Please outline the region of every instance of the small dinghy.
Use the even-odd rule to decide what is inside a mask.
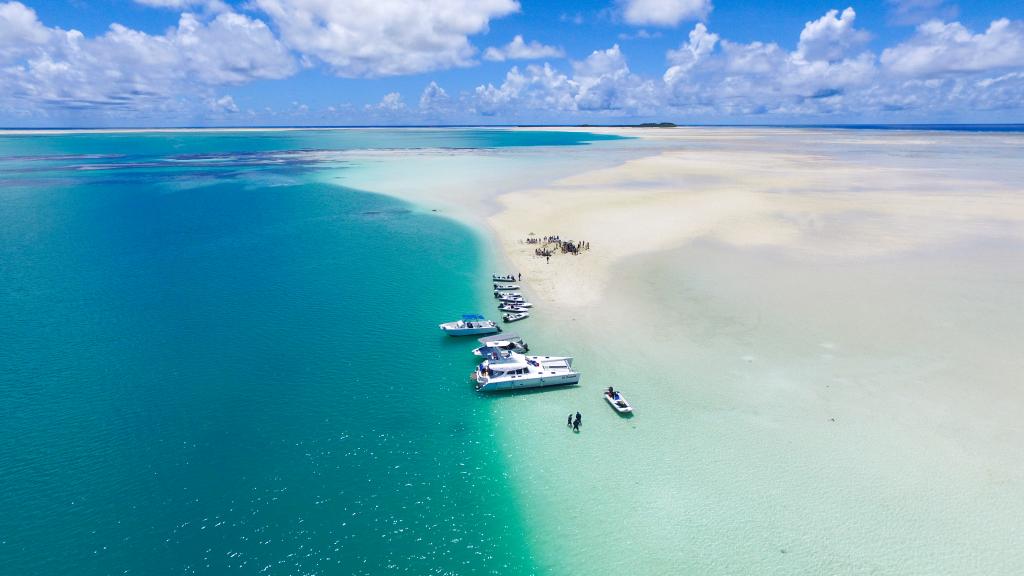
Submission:
[[[507,282],[511,283],[516,281],[516,277],[513,275],[502,275],[492,274],[492,282]]]
[[[499,310],[503,312],[516,313],[528,313],[529,309],[523,306],[512,304],[506,304],[499,306]]]
[[[500,284],[494,283],[493,287],[495,291],[504,291],[519,290],[521,286],[514,284]]]
[[[604,398],[615,411],[621,414],[624,413],[631,413],[633,410],[631,406],[621,394],[620,392],[616,391],[610,386],[608,389],[604,391]]]
[[[520,313],[507,313],[503,315],[503,321],[507,323],[518,321],[529,317],[529,312],[522,312]]]
[[[521,293],[517,292],[503,292],[499,290],[494,290],[493,294],[496,299],[522,299],[523,297]]]
[[[517,300],[508,300],[506,301],[498,301],[498,309],[502,311],[510,311],[505,309],[509,307],[522,308],[533,308],[533,303]]]

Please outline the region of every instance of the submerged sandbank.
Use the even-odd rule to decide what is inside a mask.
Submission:
[[[642,146],[663,148],[646,157],[502,196],[503,211],[490,218],[492,228],[544,311],[532,325],[531,344],[575,354],[583,385],[558,393],[526,395],[495,401],[505,449],[546,567],[552,572],[750,574],[1018,574],[1024,569],[1018,518],[1024,515],[1024,465],[1017,456],[1024,434],[1015,410],[1024,403],[1017,376],[1024,367],[1016,342],[1024,331],[1024,168],[1021,135],[844,132],[823,130],[657,129]],[[592,250],[579,256],[557,255],[548,263],[521,240],[531,232],[591,242]],[[635,417],[622,420],[602,403],[599,390],[610,385],[622,389],[637,409]],[[579,409],[585,414],[584,432],[576,437],[560,428],[565,412]]]

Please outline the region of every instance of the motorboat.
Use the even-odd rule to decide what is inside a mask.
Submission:
[[[478,314],[468,314],[462,316],[461,320],[439,324],[439,328],[451,336],[476,335],[491,334],[500,332],[501,328],[493,321],[489,320]]]
[[[541,356],[530,356],[510,350],[493,350],[469,377],[475,382],[477,391],[486,392],[578,384],[580,379],[580,373],[572,368],[573,357]]]
[[[493,294],[496,299],[524,299],[523,295],[519,292],[503,292],[499,290],[494,290]]]
[[[506,313],[502,316],[504,322],[509,323],[521,320],[529,317],[529,312],[520,312],[514,313],[510,312]]]
[[[507,307],[528,308],[532,308],[533,304],[529,302],[518,300],[502,300],[498,302],[498,306],[499,310],[507,311],[503,309]]]
[[[631,406],[622,395],[619,391],[614,390],[614,388],[610,387],[604,391],[604,398],[615,411],[621,414],[624,413],[631,413],[633,410]]]
[[[529,347],[517,333],[503,332],[498,336],[487,336],[477,339],[483,345],[474,349],[473,354],[477,356],[486,357],[490,357],[493,352],[497,352],[512,351],[524,354],[529,351]]]
[[[492,282],[505,282],[512,283],[518,281],[514,275],[504,275],[492,274]]]
[[[495,291],[504,291],[519,290],[520,286],[516,284],[500,284],[494,283],[493,287]]]
[[[529,312],[529,308],[513,304],[502,304],[498,309],[503,312],[516,313],[525,313]]]

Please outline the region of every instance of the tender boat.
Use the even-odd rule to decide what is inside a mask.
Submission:
[[[475,314],[463,315],[461,320],[452,322],[443,323],[439,325],[439,328],[451,336],[476,335],[499,333],[502,329],[493,321],[485,319],[482,315]]]
[[[532,303],[519,300],[502,300],[498,302],[498,306],[499,310],[508,311],[503,309],[506,307],[529,308],[533,307]]]
[[[514,284],[500,284],[494,283],[493,287],[495,291],[504,291],[519,290],[521,286]]]
[[[500,336],[487,336],[477,339],[483,345],[473,350],[473,355],[484,357],[489,357],[495,352],[513,351],[522,354],[529,352],[529,347],[518,334],[506,332],[502,332]]]
[[[633,410],[631,406],[621,394],[619,391],[615,391],[611,386],[608,389],[604,391],[604,398],[615,411],[621,414],[624,413],[631,413]]]
[[[503,312],[518,313],[525,313],[529,312],[529,308],[513,304],[504,304],[500,305],[498,309]]]
[[[496,299],[522,299],[524,298],[522,294],[518,292],[503,292],[499,290],[494,290],[493,294]]]
[[[503,351],[493,350],[469,377],[476,382],[476,390],[484,392],[578,384],[581,374],[572,368],[573,357],[529,356],[512,351]]]
[[[504,275],[492,274],[492,281],[495,282],[510,282],[508,283],[516,282],[516,277],[513,275]]]
[[[520,312],[516,313],[505,313],[502,318],[504,322],[509,323],[521,320],[529,317],[529,312]]]

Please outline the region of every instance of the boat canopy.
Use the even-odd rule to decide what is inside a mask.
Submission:
[[[462,320],[467,321],[474,321],[483,320],[486,318],[479,314],[462,314]]]

